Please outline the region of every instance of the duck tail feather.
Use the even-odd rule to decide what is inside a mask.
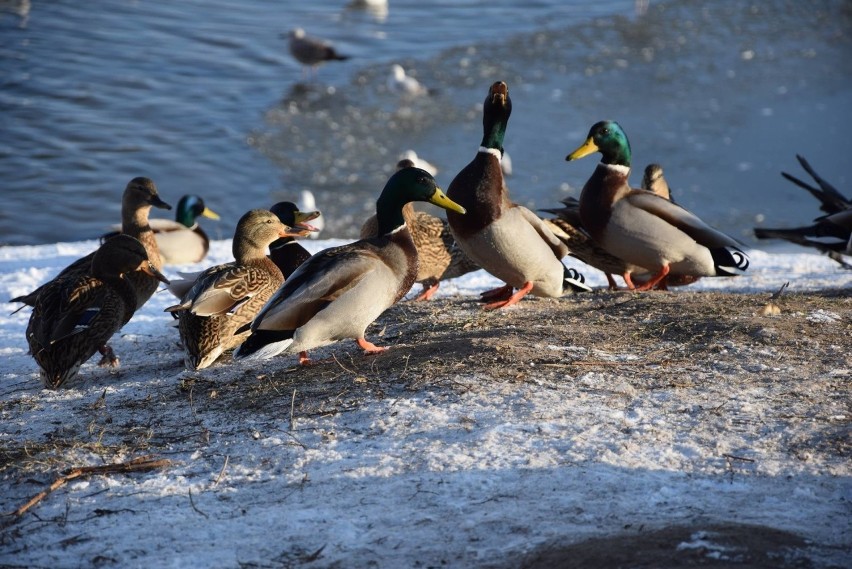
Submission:
[[[736,276],[744,274],[748,268],[750,262],[748,256],[741,249],[731,246],[710,249],[717,272],[718,276]]]

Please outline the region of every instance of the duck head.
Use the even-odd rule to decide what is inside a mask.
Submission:
[[[146,205],[168,210],[172,209],[172,206],[165,202],[159,197],[157,188],[152,179],[145,177],[136,177],[130,181],[126,187],[123,199],[123,207],[128,206],[131,210],[138,206],[142,206]]]
[[[135,238],[125,234],[119,234],[105,241],[96,252],[92,260],[92,273],[97,277],[103,280],[121,278],[126,274],[138,271],[142,271],[166,284],[170,284],[168,279],[151,264],[146,250],[142,243]]]
[[[216,220],[220,219],[219,215],[213,211],[207,208],[202,198],[196,195],[184,195],[179,201],[176,208],[176,221],[189,228],[195,227],[197,217],[205,217]]]
[[[304,237],[317,230],[317,228],[307,222],[320,217],[321,211],[314,211],[304,212],[300,211],[297,205],[292,202],[284,201],[273,205],[270,209],[279,219],[282,223],[290,227],[295,232],[299,233],[294,236]]]
[[[601,152],[603,164],[612,164],[630,167],[631,153],[630,145],[626,135],[620,125],[614,121],[602,121],[593,125],[584,144],[566,157],[567,161],[577,160],[596,152]]]
[[[466,212],[462,206],[449,199],[430,174],[424,170],[414,167],[406,167],[400,169],[390,177],[377,201],[378,235],[385,235],[392,232],[402,226],[404,222],[402,207],[406,204],[413,201],[422,201],[431,203],[442,208],[462,214]]]
[[[248,212],[241,217],[236,227],[232,248],[235,259],[239,262],[243,262],[249,258],[264,257],[266,248],[275,241],[280,238],[300,236],[304,234],[302,229],[295,229],[281,222],[277,215],[271,211],[262,209],[255,209]]]
[[[485,148],[491,148],[503,151],[503,142],[508,121],[511,114],[512,106],[507,84],[502,81],[497,81],[491,85],[483,106],[483,125],[484,133],[481,146]]]

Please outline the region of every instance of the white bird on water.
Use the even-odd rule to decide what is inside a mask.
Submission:
[[[388,91],[410,97],[415,97],[429,94],[429,89],[415,78],[406,74],[405,68],[398,64],[391,65],[391,74],[388,78],[387,83]]]

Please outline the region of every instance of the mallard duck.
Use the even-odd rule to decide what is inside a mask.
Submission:
[[[587,264],[604,272],[608,282],[609,289],[614,290],[618,288],[612,274],[624,275],[629,274],[633,280],[641,281],[652,276],[646,270],[616,257],[595,243],[582,226],[579,210],[579,201],[571,196],[560,200],[564,207],[551,209],[547,208],[539,210],[557,215],[555,219],[545,219],[551,229],[569,248],[571,256],[575,257]],[[673,201],[662,167],[658,164],[650,164],[645,168],[641,189],[654,193],[665,199]],[[689,284],[698,278],[676,277],[661,285],[663,289],[668,285],[675,286]],[[629,288],[635,285],[631,282],[625,281]]]
[[[303,65],[303,77],[305,73],[305,69],[309,69],[312,76],[315,72],[317,67],[327,61],[346,60],[349,56],[340,54],[336,50],[328,41],[315,37],[307,35],[302,28],[295,28],[289,32],[289,49],[291,54],[297,61]]]
[[[281,271],[286,279],[306,260],[311,256],[310,252],[291,236],[278,239],[269,246],[271,259]],[[278,216],[281,222],[290,227],[303,230],[300,235],[313,235],[316,231],[316,227],[308,222],[317,219],[322,215],[319,211],[300,211],[298,207],[291,202],[284,201],[275,204],[269,209]]]
[[[560,297],[569,292],[590,290],[578,272],[563,265],[561,260],[569,251],[541,219],[528,209],[512,202],[504,185],[500,162],[504,137],[512,106],[506,83],[498,81],[491,86],[484,104],[483,117],[484,135],[476,156],[453,180],[448,189],[448,196],[468,211],[464,217],[449,210],[447,215],[450,228],[457,244],[472,261],[507,284],[503,287],[484,293],[483,299],[493,301],[485,306],[489,309],[513,305],[528,293],[548,297]]]
[[[848,269],[852,266],[843,259],[842,255],[852,255],[852,202],[829,183],[820,177],[802,156],[796,155],[799,162],[817,183],[819,187],[814,187],[783,171],[782,176],[808,191],[820,201],[820,209],[828,214],[814,219],[814,224],[792,228],[754,228],[755,236],[760,239],[776,238],[785,240],[799,245],[816,248]]]
[[[651,192],[661,197],[674,203],[669,186],[665,178],[662,166],[655,163],[646,166],[641,184],[641,189]]]
[[[196,370],[208,367],[224,352],[239,345],[249,333],[235,334],[236,329],[251,321],[284,280],[282,272],[266,255],[267,247],[276,239],[304,235],[307,230],[291,228],[280,221],[277,215],[268,210],[259,209],[249,211],[239,220],[233,241],[234,262],[213,266],[198,275],[191,289],[184,295],[179,304],[168,307],[165,311],[177,314],[180,335],[185,354],[186,369]]]
[[[184,195],[179,201],[176,207],[175,220],[156,218],[149,219],[149,224],[154,232],[158,247],[160,256],[164,265],[178,265],[196,263],[202,261],[206,256],[209,250],[209,238],[197,221],[198,217],[205,217],[216,220],[220,218],[218,214],[206,207],[202,198],[196,195]],[[114,232],[102,236],[102,240],[107,239],[121,231],[121,226],[115,226]]]
[[[346,245],[326,249],[314,255],[299,267],[267,303],[251,325],[251,336],[233,353],[236,359],[265,359],[283,352],[298,353],[301,365],[309,363],[307,351],[346,338],[353,338],[366,353],[376,353],[387,349],[375,345],[365,339],[365,330],[382,312],[402,298],[412,285],[417,274],[417,251],[402,213],[403,206],[410,201],[427,201],[443,208],[463,213],[464,209],[446,196],[427,172],[417,168],[404,168],[390,177],[377,201],[378,236],[360,240]]]
[[[99,365],[118,366],[119,360],[107,342],[132,316],[137,308],[136,291],[127,277],[135,272],[141,272],[164,283],[169,282],[150,261],[145,248],[138,240],[127,235],[119,235],[108,240],[93,253],[89,274],[68,274],[54,279],[42,286],[29,320],[26,335],[30,352],[40,368],[40,376],[46,388],[56,389],[75,376],[82,364],[98,351],[104,356]]]
[[[439,289],[440,281],[455,278],[479,269],[477,265],[471,261],[455,243],[446,221],[442,219],[424,212],[415,212],[412,202],[403,206],[403,216],[410,231],[418,253],[418,272],[415,282],[422,284],[423,290],[414,300],[430,300]],[[378,232],[378,218],[373,214],[362,226],[360,236],[363,239],[376,236]],[[397,163],[397,170],[414,166],[413,160],[403,159]]]
[[[597,243],[612,255],[652,272],[652,276],[636,289],[645,290],[653,288],[670,274],[690,277],[711,276],[733,276],[743,274],[749,263],[748,257],[736,240],[709,226],[692,213],[665,199],[646,191],[632,189],[627,182],[630,169],[631,149],[625,133],[615,121],[602,121],[593,125],[584,144],[567,156],[566,160],[575,160],[599,151],[603,158],[582,190],[580,200],[580,215],[583,226]],[[629,287],[632,283],[630,272],[623,275]]]
[[[155,207],[170,210],[171,206],[160,198],[155,184],[150,178],[136,177],[128,183],[123,194],[121,211],[122,221],[122,233],[135,238],[140,241],[145,248],[151,265],[159,271],[163,268],[159,250],[148,218],[151,207]],[[137,307],[141,307],[157,289],[159,280],[145,273],[136,271],[129,274],[128,278],[137,291]],[[55,278],[90,274],[94,252],[73,262],[59,273]],[[32,307],[45,284],[31,293],[11,299],[10,302],[21,302]]]

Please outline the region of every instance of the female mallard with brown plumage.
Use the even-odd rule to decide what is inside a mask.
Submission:
[[[136,177],[128,183],[123,194],[121,211],[122,219],[121,233],[133,237],[142,243],[147,253],[147,257],[153,267],[159,272],[162,268],[162,262],[154,233],[149,223],[149,213],[152,206],[168,210],[172,207],[160,198],[155,184],[150,178]],[[136,271],[131,273],[127,277],[136,291],[137,299],[137,308],[142,306],[157,289],[159,280],[144,272]],[[60,272],[55,278],[90,274],[94,252],[75,261]],[[32,307],[45,284],[31,293],[11,299],[10,302],[21,302]]]
[[[282,272],[266,255],[267,247],[277,239],[293,236],[304,236],[309,232],[304,229],[292,229],[281,222],[275,214],[268,210],[257,209],[247,212],[238,223],[233,241],[234,262],[218,265],[205,270],[196,278],[192,287],[183,297],[180,303],[164,310],[177,314],[179,331],[185,354],[185,364],[188,369],[196,370],[208,367],[224,352],[239,345],[249,333],[236,334],[237,329],[251,321],[284,280]]]
[[[410,201],[427,201],[443,208],[463,212],[463,208],[447,198],[427,172],[417,168],[404,168],[391,176],[377,201],[378,236],[327,249],[314,255],[300,266],[268,302],[251,324],[251,335],[234,353],[234,358],[258,360],[269,358],[281,353],[299,353],[300,363],[309,363],[307,351],[346,338],[352,338],[369,354],[385,350],[365,339],[365,329],[389,307],[401,299],[411,287],[417,275],[418,254],[402,212],[403,206]]]
[[[500,164],[505,133],[512,106],[506,83],[498,81],[491,86],[483,108],[483,138],[475,158],[454,178],[448,189],[448,196],[467,210],[467,215],[461,216],[449,210],[447,217],[451,231],[457,243],[468,257],[491,274],[505,282],[505,286],[483,294],[483,299],[492,301],[485,308],[498,308],[513,305],[528,293],[546,297],[560,297],[570,292],[591,290],[584,283],[584,278],[576,270],[565,267],[560,260],[570,252],[540,218],[528,209],[512,202],[505,187]]]
[[[136,290],[130,282],[129,276],[138,271],[163,283],[169,283],[149,260],[144,246],[135,238],[125,235],[120,235],[105,242],[92,256],[90,274],[70,274],[54,279],[42,286],[35,302],[29,321],[26,334],[30,352],[40,368],[40,376],[46,388],[56,389],[76,375],[81,365],[98,351],[104,356],[99,365],[117,366],[120,362],[107,342],[132,316],[137,308]]]
[[[741,274],[748,268],[748,257],[736,240],[709,226],[692,213],[666,199],[647,191],[632,189],[627,182],[630,171],[631,150],[626,135],[618,123],[611,121],[601,121],[592,126],[585,143],[566,158],[569,162],[599,151],[603,157],[581,192],[579,212],[582,224],[597,244],[616,257],[651,272],[652,276],[636,290],[649,290],[671,275],[691,278],[705,276],[732,276]],[[624,272],[624,277],[629,287],[631,276],[630,272]]]
[[[438,289],[441,281],[455,278],[479,269],[456,244],[447,222],[442,219],[424,212],[415,212],[412,202],[403,206],[403,216],[409,229],[418,252],[418,272],[415,282],[422,284],[423,290],[414,300],[430,300]],[[361,239],[376,236],[378,231],[377,217],[373,214],[362,226],[360,234]],[[409,159],[402,159],[397,164],[397,170],[408,167],[413,167],[414,163]]]

